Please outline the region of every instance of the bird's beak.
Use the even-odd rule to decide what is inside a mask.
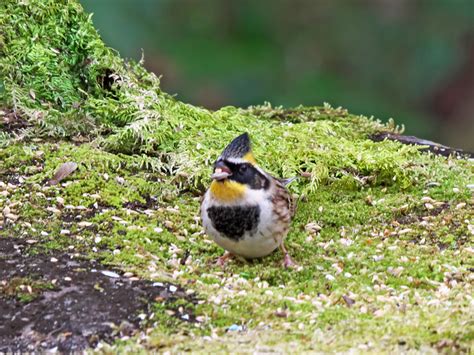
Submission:
[[[222,162],[218,162],[215,166],[214,172],[211,176],[212,179],[215,180],[219,181],[223,180],[227,178],[232,174],[229,168]]]

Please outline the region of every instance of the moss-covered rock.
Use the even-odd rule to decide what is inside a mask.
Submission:
[[[156,304],[156,324],[140,336],[112,345],[114,350],[155,349],[217,351],[266,349],[310,351],[347,350],[363,351],[440,350],[472,350],[472,313],[473,213],[472,186],[474,177],[472,161],[421,153],[418,148],[388,141],[374,142],[368,137],[380,131],[400,131],[391,121],[387,124],[326,105],[288,109],[266,105],[244,109],[229,106],[214,112],[180,102],[159,90],[159,79],[137,63],[126,62],[103,44],[90,19],[75,1],[5,0],[0,6],[0,60],[3,85],[0,148],[0,237],[26,237],[37,242],[30,252],[46,252],[52,248],[76,250],[145,278],[157,280],[171,279],[196,292],[202,301],[196,306],[198,325],[171,323],[167,310]],[[278,176],[305,175],[290,187],[298,197],[298,211],[287,241],[298,270],[281,269],[281,255],[276,254],[254,262],[234,261],[223,271],[212,263],[222,251],[203,235],[198,216],[199,197],[209,182],[210,165],[224,146],[235,136],[247,130],[253,139],[255,154],[261,166]],[[51,186],[46,183],[62,163],[69,161],[77,162],[78,170],[60,184]]]

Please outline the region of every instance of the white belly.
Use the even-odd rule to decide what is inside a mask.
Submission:
[[[261,257],[268,255],[274,251],[281,243],[287,233],[282,233],[282,229],[276,220],[271,203],[265,196],[266,191],[254,190],[244,196],[244,201],[240,200],[237,204],[259,205],[260,209],[259,223],[256,230],[245,232],[243,236],[237,240],[225,236],[215,229],[212,222],[207,213],[208,208],[213,206],[218,203],[210,196],[209,192],[206,193],[201,210],[201,214],[204,228],[206,232],[219,246],[232,253],[249,259]],[[229,203],[228,207],[236,204]],[[222,205],[221,201],[218,205]]]
[[[211,235],[214,241],[220,246],[233,254],[241,256],[249,259],[263,257],[268,255],[274,251],[278,247],[280,243],[276,240],[274,238],[256,234],[252,236],[246,236],[242,239],[237,242],[225,237],[222,237],[218,234],[214,235]]]

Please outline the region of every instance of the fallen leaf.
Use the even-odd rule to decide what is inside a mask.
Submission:
[[[276,317],[283,318],[287,318],[288,316],[287,312],[283,311],[275,311],[274,314]]]
[[[62,164],[56,172],[53,177],[53,178],[48,181],[49,186],[50,185],[55,185],[57,184],[71,174],[77,169],[78,165],[74,162],[67,162],[63,164]]]
[[[355,304],[355,300],[345,295],[342,296],[342,297],[348,307],[353,307],[351,306]]]
[[[316,223],[314,222],[310,222],[305,226],[305,230],[309,233],[311,234],[315,234],[321,231],[322,227]]]

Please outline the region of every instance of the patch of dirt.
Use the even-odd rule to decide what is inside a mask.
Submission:
[[[430,210],[425,211],[421,211],[418,213],[412,213],[400,216],[401,217],[396,218],[396,221],[401,224],[404,225],[410,224],[422,221],[424,217],[431,216],[436,216],[443,212],[444,211],[450,208],[450,204],[449,203],[445,203],[440,206],[434,208]]]
[[[141,210],[152,209],[157,207],[158,206],[158,202],[157,198],[148,194],[144,195],[145,203],[137,201],[125,202],[123,205],[124,208],[126,208],[134,210],[140,209]]]
[[[100,212],[101,208],[103,209],[107,207],[100,207],[96,208],[94,205],[90,205],[92,206],[83,210],[71,210],[63,209],[63,211],[61,214],[61,219],[63,222],[70,223],[76,223],[84,220],[88,220],[94,217],[96,214]],[[87,229],[92,229],[88,227],[87,227]]]
[[[18,134],[21,131],[29,126],[28,121],[23,118],[13,111],[13,110],[5,108],[1,108],[0,111],[1,112],[0,117],[0,124],[2,131],[7,132],[14,135]]]
[[[42,351],[52,349],[63,352],[77,351],[96,346],[99,341],[111,342],[118,337],[131,335],[138,332],[145,319],[150,319],[152,302],[159,301],[175,312],[175,316],[184,321],[195,322],[195,316],[181,306],[178,312],[172,304],[177,300],[184,300],[188,303],[195,303],[196,299],[186,295],[185,290],[175,285],[128,278],[123,276],[120,271],[107,269],[97,262],[85,259],[80,255],[57,252],[50,254],[29,255],[27,242],[21,239],[1,237],[0,242],[0,353],[7,352]],[[18,279],[25,284],[18,286]],[[41,288],[37,285],[48,285]]]

